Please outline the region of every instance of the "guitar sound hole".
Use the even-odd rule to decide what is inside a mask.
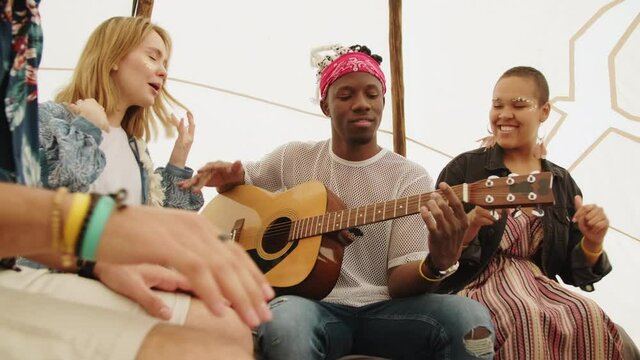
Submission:
[[[279,218],[270,224],[265,233],[262,240],[262,247],[266,253],[276,253],[283,249],[288,243],[288,238],[291,226],[291,220],[283,217],[284,218]]]

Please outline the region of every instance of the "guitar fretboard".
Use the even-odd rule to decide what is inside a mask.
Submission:
[[[421,207],[425,205],[427,201],[431,199],[431,193],[424,193],[422,194],[397,199],[339,211],[326,213],[322,215],[305,218],[293,221],[289,238],[290,241],[336,231],[352,227],[369,224],[415,214],[419,212]]]

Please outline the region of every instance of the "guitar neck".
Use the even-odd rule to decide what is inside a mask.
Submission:
[[[554,197],[552,189],[553,175],[549,172],[525,175],[512,175],[505,177],[491,177],[471,183],[465,183],[451,187],[454,193],[462,202],[479,206],[490,209],[521,206],[526,207],[554,204]],[[419,213],[421,207],[425,205],[431,198],[431,194],[440,190],[377,203],[296,220],[292,222],[289,237],[290,241],[337,231],[357,226],[365,225]]]
[[[293,221],[291,231],[289,237],[290,241],[319,235],[337,231],[357,226],[365,225],[407,216],[419,213],[421,207],[426,205],[427,201],[431,199],[430,193],[441,192],[439,190],[367,205],[361,207],[346,209],[339,211],[326,213],[322,215],[305,218]],[[466,184],[452,186],[455,193],[462,201],[465,197],[465,190]]]

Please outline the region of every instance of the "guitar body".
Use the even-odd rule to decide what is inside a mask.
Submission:
[[[272,193],[254,186],[241,185],[212,199],[201,213],[222,232],[232,234],[233,238],[247,251],[279,295],[292,294],[314,299],[322,299],[332,290],[339,276],[345,246],[349,244],[336,232],[288,241],[291,230],[291,221],[324,214],[328,212],[344,209],[344,204],[320,182],[312,181],[301,184],[283,193]]]

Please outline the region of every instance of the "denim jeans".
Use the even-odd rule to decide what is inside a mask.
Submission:
[[[470,299],[455,295],[424,294],[419,296],[384,301],[361,307],[354,307],[311,300],[295,296],[280,296],[269,303],[273,313],[273,320],[256,328],[257,350],[265,360],[274,359],[281,360],[288,359],[303,360],[322,359],[335,359],[348,354],[361,354],[396,359],[493,359],[494,330],[488,311],[480,304]],[[490,335],[484,339],[469,340],[468,336],[472,330],[487,329]]]

